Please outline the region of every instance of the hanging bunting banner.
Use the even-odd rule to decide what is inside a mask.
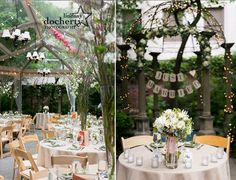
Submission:
[[[163,88],[161,91],[161,96],[163,97],[167,97],[168,95],[168,91],[169,93],[168,89]]]
[[[192,70],[188,72],[190,73],[189,74],[193,77],[195,77],[196,73],[196,70]]]
[[[193,89],[191,85],[187,85],[189,86],[186,86],[185,90],[186,90],[188,94],[189,94],[193,93]]]
[[[178,92],[178,96],[180,97],[184,97],[185,95],[184,89],[180,89],[176,92]]]
[[[151,89],[155,84],[154,81],[150,80],[149,80],[146,86],[147,89]]]
[[[175,92],[176,94],[175,90],[169,90],[169,98],[174,99],[175,97]]]
[[[162,72],[158,71],[157,70],[155,77],[155,79],[160,80],[161,80],[162,76]]]
[[[158,93],[160,92],[162,88],[158,85],[155,85],[154,90],[153,88],[153,92],[156,94],[160,94]]]
[[[155,79],[164,81],[165,82],[169,81],[170,82],[174,82],[179,81],[177,82],[182,82],[186,79],[185,78],[184,74],[180,72],[181,73],[176,74],[172,73],[165,73],[160,71],[156,71]],[[188,72],[189,75],[194,78],[196,74],[196,70],[192,70]]]
[[[177,76],[179,82],[183,82],[184,80],[184,74],[182,73],[178,73]]]
[[[193,83],[193,85],[195,89],[199,89],[201,86],[200,82],[198,80],[194,80]]]
[[[171,73],[170,76],[170,82],[176,82],[176,74]]]
[[[170,74],[168,73],[163,73],[163,78],[161,79],[165,82],[169,81],[169,78]]]
[[[188,72],[189,74],[190,75],[185,78],[185,75],[182,73],[175,74],[173,73],[164,73],[160,71],[157,71],[155,77],[155,79],[164,81],[165,82],[169,82],[173,83],[179,81],[177,82],[182,82],[186,79],[188,80],[189,78],[191,79],[191,83],[188,81],[189,84],[188,84],[183,88],[176,90],[170,90],[159,85],[155,84],[156,83],[152,80],[149,80],[146,85],[147,90],[148,89],[152,89],[153,87],[153,93],[158,94],[159,94],[163,97],[167,97],[171,99],[177,98],[176,97],[176,96],[180,97],[184,97],[187,94],[192,94],[194,90],[194,89],[198,90],[201,86],[200,82],[197,80],[196,79],[192,81],[194,78],[196,74],[196,70],[192,70]]]

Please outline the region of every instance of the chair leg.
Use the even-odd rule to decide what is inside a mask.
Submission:
[[[15,168],[16,165],[15,160],[14,158],[13,171],[13,175],[12,180],[15,180],[15,172],[16,166]]]
[[[21,180],[21,176],[19,172],[18,172],[17,176],[17,180]]]
[[[2,141],[0,144],[0,150],[1,160],[3,157],[3,150]]]

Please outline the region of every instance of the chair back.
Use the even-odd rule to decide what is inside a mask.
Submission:
[[[137,146],[144,145],[148,145],[153,142],[153,137],[151,136],[132,136],[134,137],[130,137],[126,139],[122,138],[124,137],[121,138],[122,142],[122,144],[123,150],[131,148]]]
[[[36,113],[32,119],[32,122],[35,123],[36,121],[36,116],[37,118]]]
[[[20,138],[22,135],[22,128],[23,118],[22,120],[18,120],[12,121],[13,128],[13,132],[17,132],[18,134],[17,133],[17,138]]]
[[[55,131],[51,131],[42,129],[41,132],[42,130],[42,134],[44,139],[49,139],[57,137],[56,136],[56,132]]]
[[[93,178],[88,176],[90,175],[83,175],[73,174],[73,178],[71,179],[76,180],[93,180],[97,179],[95,177]]]
[[[42,178],[47,178],[48,176],[48,170],[46,169],[44,170],[43,170],[36,172],[31,170],[30,173],[30,180],[38,180]]]
[[[0,143],[3,137],[6,137],[8,139],[9,139],[10,142],[12,142],[13,138],[13,126],[11,125],[3,127],[0,128]]]
[[[22,125],[21,136],[24,136],[26,133],[28,129],[29,131],[30,123],[31,119],[30,118],[26,118],[22,120]]]
[[[58,155],[54,156],[51,156],[51,158],[52,166],[57,165],[73,165],[71,164],[75,161],[79,161],[80,162],[82,167],[86,167],[88,161],[88,157],[87,156],[81,157],[83,156],[69,155]]]
[[[33,159],[32,154],[29,152],[27,152],[18,148],[14,149],[14,151],[15,159],[18,165],[19,171],[23,171],[27,169],[24,164],[23,162],[24,160],[28,160],[29,161],[31,165],[31,169],[35,171],[36,172],[38,172],[39,171],[37,166],[34,160]]]
[[[14,153],[14,149],[19,148],[20,150],[20,144],[19,140],[15,139],[17,140],[12,141],[9,145],[10,151],[12,156],[15,157]]]
[[[21,149],[22,149],[26,151],[26,146],[24,146],[28,143],[34,142],[36,145],[36,151],[38,154],[39,143],[39,139],[37,135],[38,134],[33,134],[35,135],[26,135],[20,138],[20,143]]]
[[[201,136],[194,136],[193,141],[197,143],[209,145],[218,147],[222,147],[226,149],[226,152],[229,156],[230,150],[230,136],[227,137],[227,138],[219,136],[209,135],[205,135]]]

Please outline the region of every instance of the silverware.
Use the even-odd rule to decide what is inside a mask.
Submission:
[[[146,148],[152,152],[154,151],[149,147],[146,145],[145,146]]]
[[[198,150],[202,148],[204,145],[205,144],[200,144],[196,149]]]

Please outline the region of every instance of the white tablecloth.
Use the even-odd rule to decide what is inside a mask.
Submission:
[[[179,161],[178,164],[178,168],[174,169],[170,169],[166,168],[163,163],[159,168],[151,169],[151,160],[154,154],[144,146],[137,147],[130,150],[135,156],[142,156],[144,161],[143,166],[136,166],[136,163],[128,163],[124,157],[123,153],[120,155],[119,160],[118,167],[117,180],[230,180],[230,174],[228,158],[225,153],[223,159],[217,159],[216,163],[209,162],[209,166],[202,166],[201,163],[203,155],[211,155],[212,153],[216,153],[216,148],[211,146],[204,145],[201,149],[197,150],[196,148],[190,148],[191,153],[192,151],[193,157],[192,161],[193,163],[191,169],[185,169],[183,162]]]
[[[36,113],[36,127],[37,129],[41,129],[42,128],[47,129],[47,127],[48,119],[52,117],[54,114],[55,113]]]
[[[40,142],[38,158],[37,163],[40,167],[41,166],[48,168],[51,167],[51,156],[56,155],[87,155],[89,160],[89,163],[92,164],[97,164],[99,160],[106,160],[106,152],[104,151],[99,150],[99,145],[92,145],[87,146],[82,150],[72,150],[68,149],[72,146],[72,143],[64,142],[65,144],[64,146],[56,147],[51,147],[47,144],[42,141]]]

